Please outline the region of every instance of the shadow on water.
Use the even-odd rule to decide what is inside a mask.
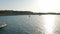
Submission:
[[[2,28],[0,28],[0,34],[6,34],[6,27]]]

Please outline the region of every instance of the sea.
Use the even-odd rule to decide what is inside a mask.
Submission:
[[[60,15],[14,15],[12,16],[0,16],[0,24],[2,24],[4,23],[4,20],[6,22],[7,26],[3,28],[0,28],[0,34],[60,34]],[[0,25],[0,26],[1,26],[2,25]]]

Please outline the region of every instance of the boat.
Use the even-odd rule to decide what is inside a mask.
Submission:
[[[7,25],[5,21],[3,24],[0,24],[0,29],[6,27]]]
[[[0,24],[0,28],[3,28],[7,26],[7,24],[2,24],[1,26]]]

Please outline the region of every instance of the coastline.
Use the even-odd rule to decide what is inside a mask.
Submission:
[[[6,10],[4,11],[0,11],[0,16],[7,16],[18,15],[49,15],[47,14],[56,15],[60,15],[60,13],[35,13],[31,11],[14,11],[10,10]]]

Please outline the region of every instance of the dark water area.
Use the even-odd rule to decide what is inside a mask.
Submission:
[[[40,31],[37,30],[40,29],[40,25],[39,27],[41,21],[39,20],[41,19],[40,16],[36,15],[30,15],[32,16],[26,15],[20,15],[18,16],[0,16],[0,21],[2,24],[4,20],[7,21],[7,25],[8,23],[7,27],[6,27],[2,29],[0,29],[0,34],[40,34]],[[39,23],[38,24],[38,22],[39,22]]]
[[[39,15],[30,15],[30,16],[29,15],[18,15],[18,16],[0,16],[0,23],[3,23],[4,20],[7,21],[7,27],[0,29],[0,34],[45,34],[44,29],[46,29],[44,27],[43,19],[42,16],[39,16]],[[57,31],[60,32],[60,31]],[[58,25],[57,25],[58,26]],[[58,34],[59,34],[59,33]]]

